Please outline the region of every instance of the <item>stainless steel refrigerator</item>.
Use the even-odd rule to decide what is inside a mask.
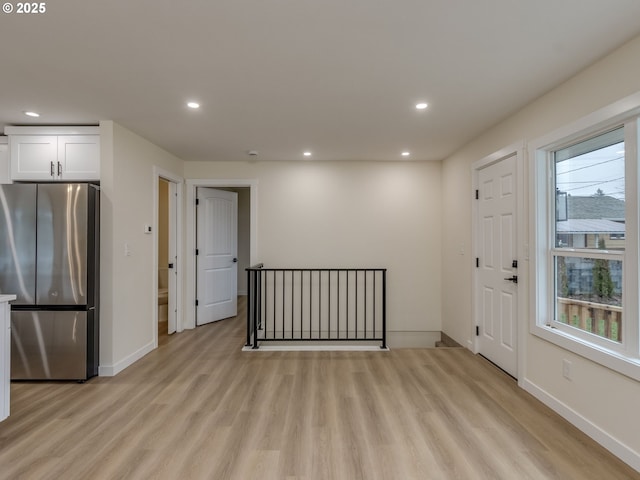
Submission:
[[[18,295],[11,308],[11,380],[85,380],[98,374],[99,344],[99,186],[83,183],[47,183],[0,185],[0,293]]]

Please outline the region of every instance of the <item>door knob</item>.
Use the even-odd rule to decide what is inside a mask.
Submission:
[[[169,263],[168,266],[169,270],[170,269],[174,268],[174,264],[173,263]]]
[[[506,278],[504,280],[510,281],[516,284],[518,283],[518,279],[517,275],[513,275],[512,277]]]
[[[233,263],[237,263],[238,261],[238,259],[237,258],[233,258]]]

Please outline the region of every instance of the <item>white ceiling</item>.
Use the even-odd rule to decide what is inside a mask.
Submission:
[[[640,0],[116,0],[48,0],[43,14],[0,14],[0,125],[96,124],[101,120],[114,120],[185,160],[247,160],[247,150],[259,150],[258,160],[301,160],[303,150],[311,150],[316,160],[401,160],[400,151],[409,150],[413,160],[441,160],[494,124],[640,33]],[[203,104],[199,111],[188,110],[184,103],[193,99]],[[22,114],[26,110],[37,110],[42,116],[34,121]],[[429,102],[429,109],[419,112],[413,107],[419,101]]]

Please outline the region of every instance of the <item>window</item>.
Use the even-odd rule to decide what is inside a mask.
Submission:
[[[611,235],[625,235],[625,171],[624,128],[621,127],[551,152],[555,197],[555,244],[551,250],[553,265],[555,311],[550,323],[556,328],[579,329],[574,334],[588,333],[618,344],[622,343],[623,301],[623,275],[625,242]]]
[[[615,105],[532,143],[531,148],[533,184],[531,237],[533,257],[532,312],[531,331],[536,335],[623,373],[640,380],[638,260],[638,217],[640,212],[638,198],[638,127],[637,116],[640,111],[640,94],[631,110],[628,101],[618,114],[607,118],[605,113],[615,112]]]

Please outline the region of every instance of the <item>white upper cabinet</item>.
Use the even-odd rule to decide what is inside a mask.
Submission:
[[[100,179],[100,139],[97,127],[6,127],[5,132],[9,137],[9,144],[11,177],[12,181],[88,181]]]
[[[58,137],[57,150],[58,148],[58,162],[61,164],[60,169],[61,180],[99,180],[100,176],[100,144],[98,135],[78,135],[76,136],[62,136]]]
[[[52,180],[56,179],[58,157],[57,144],[57,136],[19,135],[10,135],[10,146],[11,176],[13,180]]]

